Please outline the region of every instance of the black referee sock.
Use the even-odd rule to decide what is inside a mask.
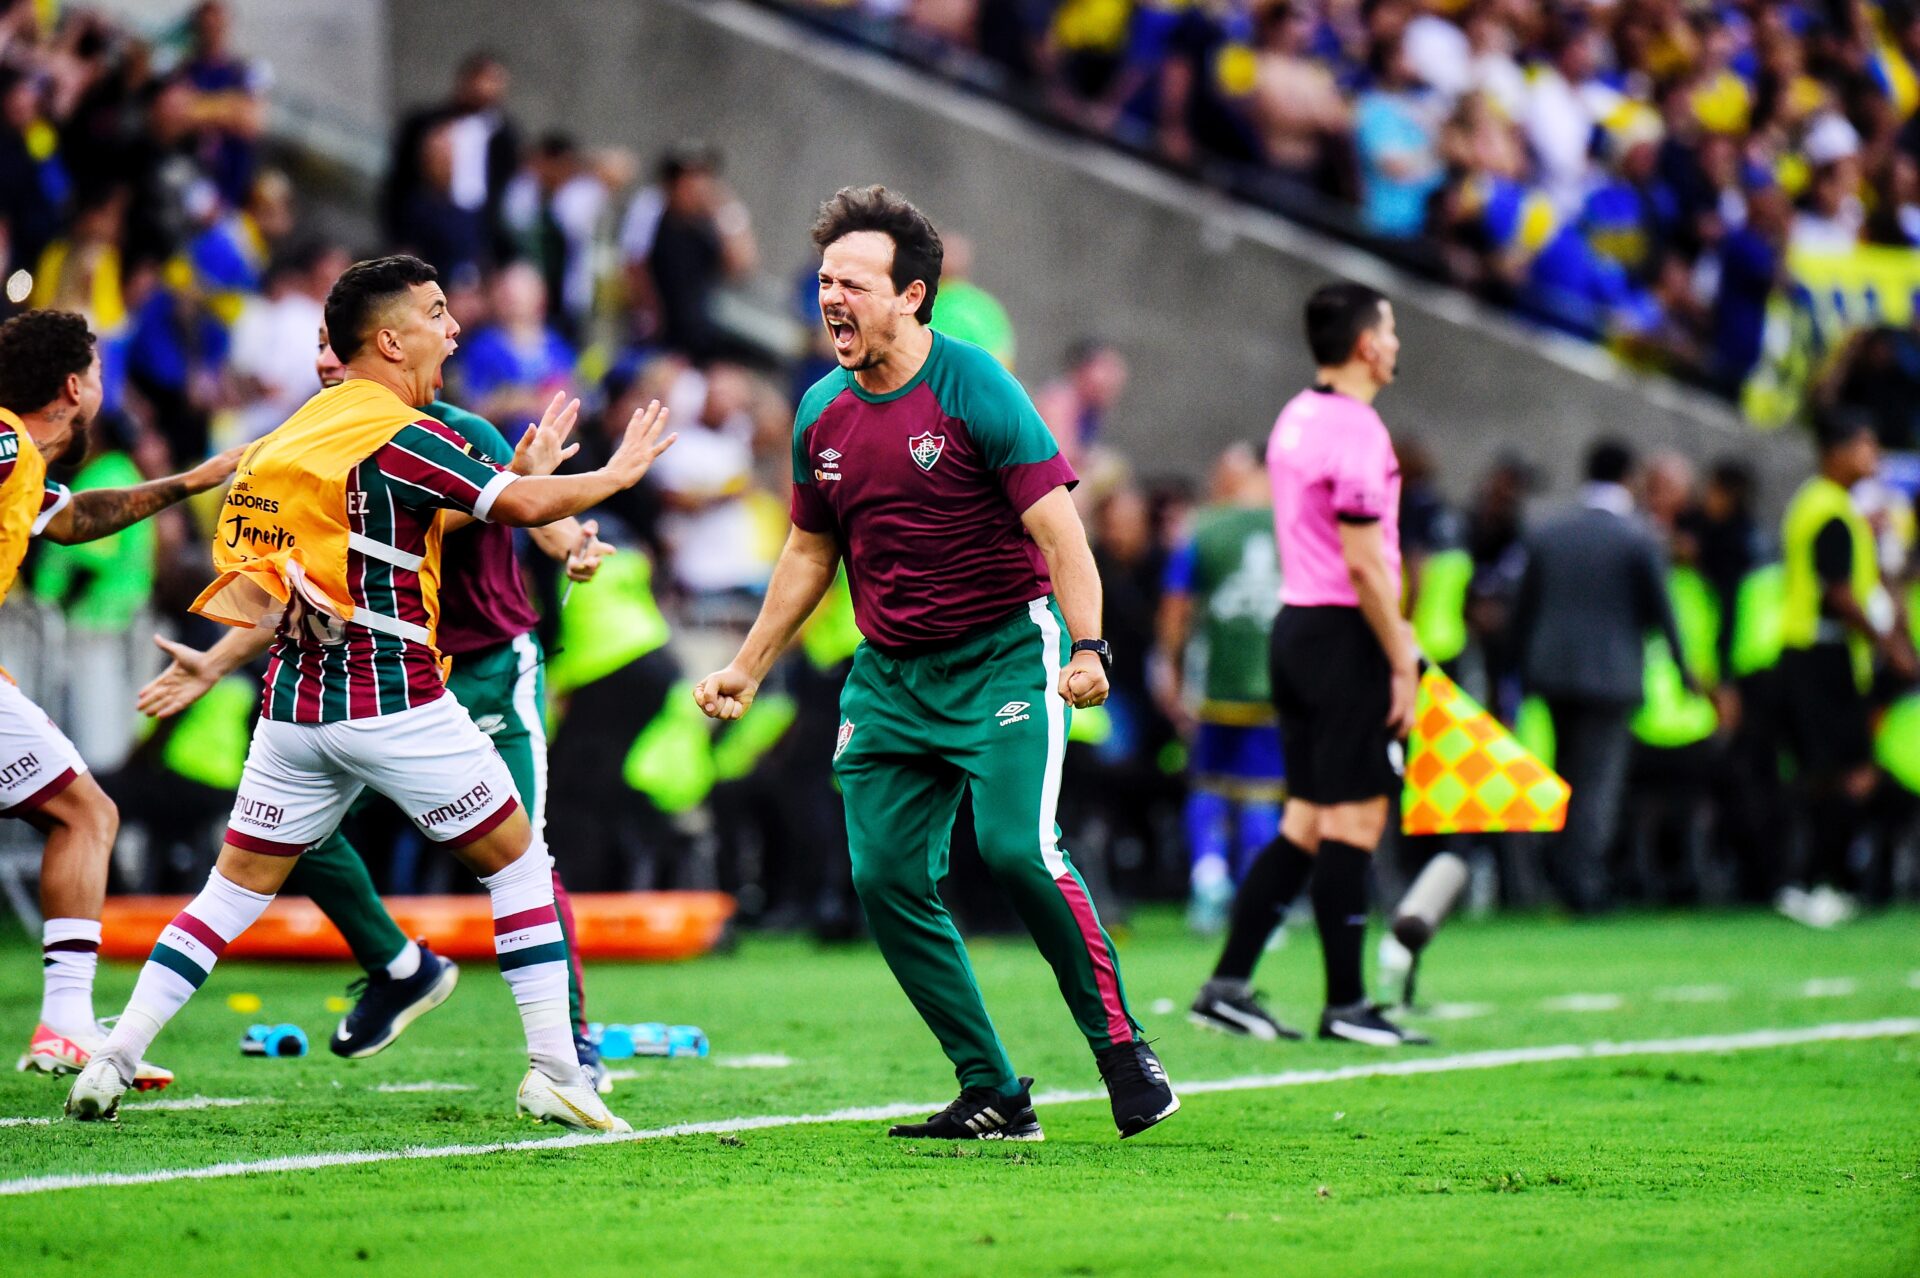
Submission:
[[[1327,1007],[1345,1008],[1364,1001],[1363,960],[1369,896],[1370,853],[1349,843],[1323,839],[1318,852],[1311,885],[1311,898],[1322,948],[1326,979]]]
[[[1289,904],[1298,896],[1313,867],[1314,859],[1281,833],[1263,848],[1243,878],[1232,904],[1227,941],[1213,975],[1215,980],[1247,981]]]

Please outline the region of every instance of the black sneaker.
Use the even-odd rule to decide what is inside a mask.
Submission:
[[[889,1137],[913,1139],[1043,1141],[1044,1134],[1031,1105],[1032,1077],[1018,1078],[1019,1092],[1008,1096],[984,1087],[966,1087],[952,1104],[923,1123],[894,1125],[889,1131]]]
[[[1157,1057],[1146,1042],[1137,1039],[1131,1042],[1118,1044],[1096,1052],[1096,1062],[1110,1095],[1114,1120],[1122,1139],[1141,1133],[1177,1112],[1180,1104]]]
[[[1231,988],[1210,980],[1201,990],[1189,1010],[1188,1020],[1198,1026],[1264,1041],[1301,1040],[1302,1033],[1282,1024],[1268,1013],[1260,1001],[1261,995],[1241,986]]]
[[[1419,1032],[1396,1025],[1385,1017],[1377,1005],[1361,1003],[1342,1008],[1327,1008],[1322,1015],[1318,1037],[1327,1040],[1341,1040],[1373,1046],[1431,1045],[1432,1040]]]
[[[370,972],[348,988],[358,999],[329,1041],[330,1050],[339,1057],[360,1058],[374,1055],[389,1045],[414,1021],[446,1000],[456,987],[459,971],[457,965],[436,955],[422,941],[420,965],[413,975],[403,979],[392,977],[383,970]]]
[[[574,1044],[579,1063],[591,1078],[596,1091],[599,1095],[610,1095],[614,1089],[610,1071],[597,1049],[585,1034],[576,1029]]]

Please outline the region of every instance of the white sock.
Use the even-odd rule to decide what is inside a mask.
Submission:
[[[385,970],[390,977],[400,980],[410,978],[418,972],[421,962],[421,951],[419,946],[414,940],[408,940],[397,956],[386,965]]]
[[[90,1044],[97,1032],[92,997],[102,932],[99,920],[72,918],[47,918],[43,925],[43,997],[39,1021],[58,1033]]]
[[[201,986],[227,945],[256,921],[273,898],[238,886],[215,869],[201,893],[164,929],[140,975],[126,1009],[98,1054],[112,1059],[123,1079],[131,1080],[136,1066],[160,1030]]]
[[[489,891],[495,927],[495,946],[502,973],[512,991],[524,1024],[530,1061],[549,1076],[569,1083],[576,1079],[579,1067],[568,1011],[568,960],[564,937],[555,908],[551,877],[552,860],[538,839],[515,863],[480,881]]]

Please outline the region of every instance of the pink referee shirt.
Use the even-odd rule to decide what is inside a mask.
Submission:
[[[1282,576],[1282,605],[1359,607],[1340,546],[1338,522],[1379,520],[1397,593],[1402,579],[1398,520],[1401,474],[1386,427],[1371,407],[1340,394],[1310,389],[1295,396],[1280,412],[1268,444],[1267,463],[1275,509],[1276,532]]]

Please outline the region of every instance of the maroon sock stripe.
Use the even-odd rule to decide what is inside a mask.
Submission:
[[[230,828],[225,835],[226,843],[243,850],[267,855],[292,857],[301,855],[309,845],[302,843],[287,843],[265,839]]]
[[[558,919],[555,907],[551,905],[544,905],[494,918],[494,930],[496,936],[522,929],[550,923],[557,923]]]
[[[101,942],[84,939],[67,939],[43,944],[43,951],[47,953],[60,952],[98,952]]]
[[[183,910],[174,919],[171,924],[208,947],[217,960],[229,943],[206,924]]]
[[[450,839],[440,843],[441,847],[454,848],[466,846],[485,836],[509,818],[520,806],[515,798],[508,796],[501,806],[474,826]]]

